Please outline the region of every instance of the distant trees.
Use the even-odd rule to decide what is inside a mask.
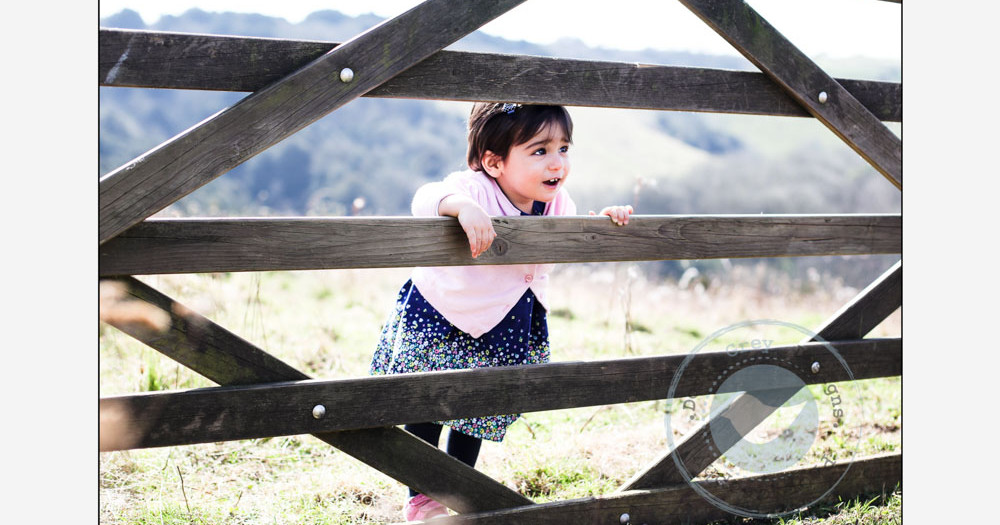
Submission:
[[[642,194],[642,214],[683,214],[704,213],[721,214],[794,213],[898,213],[901,209],[901,194],[861,158],[845,148],[836,150],[809,145],[778,158],[769,158],[749,150],[738,150],[718,156],[687,176],[646,188]]]
[[[464,167],[465,121],[462,115],[442,110],[431,101],[362,98],[354,101],[194,192],[166,210],[171,215],[342,215],[351,214],[408,215],[411,196],[419,185]],[[654,119],[659,132],[710,154],[708,160],[689,172],[642,186],[638,214],[897,213],[901,211],[901,194],[849,148],[803,142],[785,153],[764,155],[736,132],[697,113],[663,112]],[[99,114],[99,161],[101,176],[242,98],[246,94],[101,87]],[[351,18],[332,11],[316,12],[299,25],[259,15],[213,14],[194,9],[178,17],[166,17],[150,29],[254,36],[340,40],[347,39],[379,21],[372,16]],[[588,48],[578,41],[561,41],[548,48],[524,42],[511,42],[477,33],[459,43],[458,49],[670,64],[675,63],[731,69],[750,69],[743,59],[650,51],[630,52]],[[766,263],[787,272],[802,274],[810,264],[837,268],[838,276],[859,272],[858,282],[865,282],[886,263],[880,259],[807,258]],[[633,190],[621,190],[618,196],[576,185],[573,193],[579,203],[599,196],[601,202],[631,203],[637,197]],[[677,277],[694,265],[708,276],[719,266],[718,262],[664,262],[654,265],[657,272]],[[107,27],[147,29],[137,14],[127,10],[104,21]],[[866,60],[861,66],[870,78],[898,79],[898,70]],[[841,68],[838,75],[852,76]]]
[[[714,154],[723,154],[738,151],[744,148],[744,144],[738,137],[720,130],[710,128],[699,115],[693,113],[665,112],[657,116],[656,123],[667,134],[679,139],[687,144]]]
[[[409,213],[409,200],[418,185],[462,167],[465,139],[463,118],[437,110],[431,101],[358,99],[246,162],[170,207],[175,215],[227,214],[236,215],[258,214],[269,215],[341,214],[359,197],[366,199],[366,212],[389,215]],[[117,88],[101,88],[99,146],[101,176],[240,99],[244,94]]]

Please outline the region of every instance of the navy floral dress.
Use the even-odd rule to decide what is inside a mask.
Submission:
[[[499,324],[477,339],[454,326],[426,301],[411,281],[407,281],[399,291],[394,309],[384,326],[371,363],[371,375],[392,374],[546,363],[550,357],[546,311],[529,288]],[[521,414],[510,414],[442,421],[438,422],[464,434],[492,441],[502,441],[508,427],[516,421]],[[532,215],[541,215],[546,203],[535,202]]]

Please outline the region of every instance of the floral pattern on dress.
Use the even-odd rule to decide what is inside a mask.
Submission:
[[[436,371],[546,363],[550,357],[546,312],[529,288],[500,324],[478,338],[456,328],[426,301],[411,281],[407,281],[399,291],[395,307],[383,329],[373,357],[370,370],[373,375]],[[492,441],[502,441],[508,427],[516,421],[521,414],[506,414],[437,422],[465,434]]]

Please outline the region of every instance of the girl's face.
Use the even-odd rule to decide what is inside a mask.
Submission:
[[[511,202],[522,211],[530,213],[534,201],[550,202],[555,198],[570,172],[570,163],[568,154],[569,142],[564,132],[559,125],[547,124],[537,134],[524,143],[512,146],[504,160],[488,151],[484,157],[483,166],[488,174],[496,179],[497,183]]]

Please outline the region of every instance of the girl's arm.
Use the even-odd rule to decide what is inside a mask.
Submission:
[[[490,217],[478,203],[469,197],[461,194],[453,194],[442,199],[438,205],[438,214],[442,216],[450,216],[458,218],[460,224],[468,236],[472,257],[476,258],[481,254],[488,250],[496,236],[495,230]]]
[[[606,215],[611,217],[612,221],[619,225],[627,225],[629,221],[629,217],[633,212],[633,207],[630,205],[625,205],[623,206],[611,206],[603,208],[599,214],[600,215]],[[598,214],[590,210],[589,215],[593,216]]]

